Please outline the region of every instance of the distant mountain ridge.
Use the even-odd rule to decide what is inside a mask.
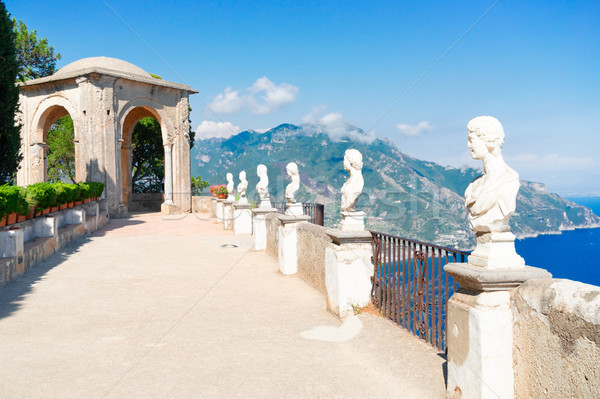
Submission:
[[[256,166],[261,163],[267,165],[272,201],[283,201],[285,187],[290,181],[285,173],[287,162],[296,162],[300,168],[301,188],[296,196],[303,202],[317,202],[326,204],[326,225],[334,226],[339,220],[340,189],[348,175],[343,169],[343,157],[346,149],[355,148],[363,154],[363,174],[365,181],[363,193],[357,206],[367,213],[367,228],[462,249],[474,247],[474,234],[469,230],[463,196],[466,186],[482,172],[466,166],[459,168],[447,167],[431,162],[419,160],[401,152],[389,139],[370,139],[361,129],[350,126],[348,138],[337,133],[335,142],[320,126],[312,124],[300,125],[282,124],[264,133],[245,131],[226,139],[216,138],[198,140],[192,151],[192,176],[201,176],[212,184],[224,183],[226,173],[233,172],[237,186],[239,172],[245,169],[249,183],[249,200],[257,200],[255,186],[257,182]],[[523,181],[517,200],[517,210],[511,221],[512,230],[519,238],[540,234],[557,233],[561,230],[586,227],[600,227],[600,218],[589,209],[547,192],[543,184]],[[365,135],[365,140],[356,135]]]

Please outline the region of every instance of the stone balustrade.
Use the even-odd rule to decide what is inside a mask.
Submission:
[[[68,209],[55,212],[9,226],[0,229],[0,286],[12,280],[23,274],[28,270],[78,238],[92,233],[108,222],[108,215],[105,200],[99,200]]]

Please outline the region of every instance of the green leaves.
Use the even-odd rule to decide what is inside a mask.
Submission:
[[[143,118],[136,124],[132,136],[132,181],[133,191],[144,193],[162,191],[162,181],[164,177],[164,150],[160,125],[156,119],[151,117]]]
[[[55,122],[50,128],[48,132],[47,142],[48,146],[47,162],[48,168],[48,179],[52,182],[56,182],[69,180],[75,184],[75,157],[74,134],[73,122],[70,116],[66,115]]]
[[[192,195],[196,195],[200,194],[203,190],[209,186],[208,182],[202,179],[202,177],[198,176],[196,177],[192,177],[191,183],[192,187]]]
[[[28,31],[26,24],[21,20],[17,21],[13,17],[12,21],[14,25],[15,43],[17,50],[17,60],[19,65],[18,80],[23,81],[39,78],[51,75],[55,72],[56,62],[62,56],[58,53],[55,54],[53,46],[49,46],[46,38],[38,39],[36,30]]]

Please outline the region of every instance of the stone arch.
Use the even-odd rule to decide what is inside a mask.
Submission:
[[[70,101],[65,97],[59,95],[55,95],[46,98],[40,103],[35,111],[32,122],[29,140],[29,146],[28,150],[31,163],[29,181],[32,183],[47,181],[47,164],[46,160],[47,154],[47,135],[50,128],[58,119],[64,116],[69,115],[73,121],[75,143],[77,143],[78,130],[78,126],[75,109]],[[77,145],[75,145],[75,152],[78,153]],[[76,171],[76,177],[82,171]]]
[[[132,176],[132,152],[131,141],[133,131],[136,125],[142,118],[149,117],[155,118],[160,123],[163,146],[169,143],[169,137],[173,135],[173,125],[171,120],[163,111],[164,107],[161,103],[152,99],[145,97],[138,97],[128,102],[121,110],[119,114],[118,123],[119,141],[121,144],[120,171],[121,169],[121,204],[129,209],[131,201],[133,197]]]

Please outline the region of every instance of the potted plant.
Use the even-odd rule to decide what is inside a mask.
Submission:
[[[216,196],[220,199],[226,199],[228,195],[227,186],[223,184],[224,185],[220,185],[216,186],[215,192]]]
[[[42,183],[30,184],[26,189],[26,194],[25,194],[27,203],[34,208],[36,213],[35,216],[42,214],[46,214],[50,212],[50,208],[55,202],[55,198],[56,194],[54,189],[50,183]]]
[[[17,186],[10,186],[6,184],[0,187],[0,206],[0,217],[6,217],[4,224],[7,225],[13,224],[19,222],[25,221],[25,217],[29,211],[28,205],[22,188]]]

